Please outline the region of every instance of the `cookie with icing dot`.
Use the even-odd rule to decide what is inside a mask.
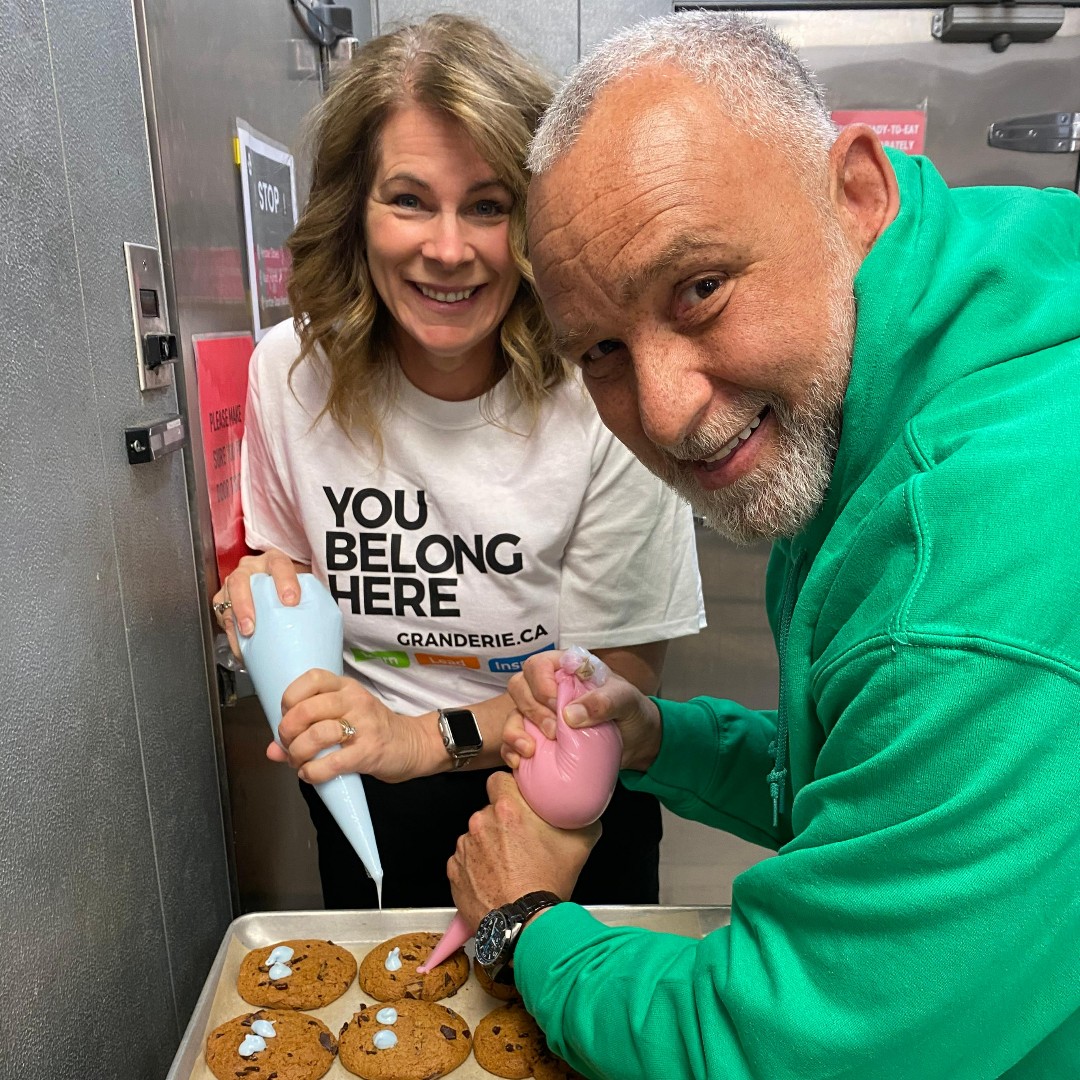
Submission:
[[[316,1009],[331,1003],[342,995],[356,976],[357,963],[352,953],[328,940],[293,939],[252,950],[242,959],[238,980],[238,992],[243,999],[253,1005],[275,1008]]]
[[[273,1010],[265,1009],[235,1017],[211,1031],[208,1036],[205,1055],[208,1068],[218,1080],[235,1080],[239,1076],[249,1080],[318,1080],[330,1070],[337,1052],[337,1041],[324,1023],[316,1018],[294,1010]]]
[[[391,1003],[363,1004],[339,1032],[340,1059],[346,1070],[366,1080],[435,1080],[454,1070],[469,1056],[472,1040],[467,1021],[444,1005],[419,1000],[399,999]]]
[[[431,953],[442,936],[431,932],[416,932],[398,935],[373,948],[360,962],[359,983],[364,992],[380,1001],[391,1001],[404,998],[427,1001],[436,1001],[454,994],[465,984],[469,975],[469,961],[463,949],[458,950],[426,974],[418,974],[417,969]]]

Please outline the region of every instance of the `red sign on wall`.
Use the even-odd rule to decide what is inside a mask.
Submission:
[[[205,466],[219,578],[222,582],[236,566],[242,556],[250,552],[244,541],[240,485],[240,452],[247,392],[248,365],[254,346],[252,334],[235,335],[195,335],[193,340]]]
[[[833,122],[842,127],[854,123],[864,123],[873,128],[883,145],[914,154],[924,153],[926,121],[926,111],[921,109],[904,110],[834,110],[831,115]]]

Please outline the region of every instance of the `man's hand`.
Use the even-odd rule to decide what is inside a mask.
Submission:
[[[659,752],[662,734],[661,718],[656,704],[619,675],[611,673],[604,685],[578,699],[564,710],[564,719],[570,727],[582,728],[613,720],[618,724],[623,741],[622,768],[644,771],[650,766]],[[546,651],[526,659],[522,672],[511,677],[507,688],[517,708],[510,715],[504,728],[501,752],[504,761],[512,768],[517,768],[522,757],[531,757],[535,750],[533,740],[526,734],[523,721],[525,716],[551,740],[556,736],[556,676],[562,652]]]
[[[433,737],[423,739],[424,718],[394,713],[354,679],[313,668],[289,685],[282,699],[283,715],[278,734],[283,748],[272,742],[266,751],[270,760],[292,764],[303,780],[315,784],[345,773],[362,773],[393,783],[430,772],[424,751],[438,740]],[[313,761],[321,750],[340,745],[340,750]],[[344,739],[343,720],[355,729],[355,734]],[[435,732],[435,719],[427,716],[428,726]]]
[[[446,866],[455,902],[463,918],[473,927],[492,909],[511,902],[532,891],[545,890],[569,899],[582,868],[601,831],[599,823],[574,831],[556,829],[545,822],[531,810],[520,793],[513,777],[505,772],[496,772],[488,779],[487,788],[491,805],[471,816],[468,833],[459,838],[455,852]]]

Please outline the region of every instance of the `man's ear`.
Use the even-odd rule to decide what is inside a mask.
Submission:
[[[867,124],[852,124],[842,129],[831,150],[829,163],[832,193],[838,216],[846,235],[863,258],[895,217],[899,209],[899,193],[895,173],[878,137]]]

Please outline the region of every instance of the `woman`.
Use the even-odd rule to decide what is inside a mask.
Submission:
[[[390,906],[450,905],[445,865],[472,812],[486,805],[485,778],[498,761],[502,726],[512,706],[505,683],[528,654],[575,642],[592,649],[645,692],[656,690],[668,638],[697,631],[703,622],[690,514],[605,430],[570,370],[556,354],[532,283],[524,243],[525,149],[551,91],[543,78],[488,29],[464,18],[437,16],[367,43],[331,91],[317,117],[311,197],[292,238],[291,305],[297,319],[267,333],[252,358],[241,475],[247,540],[265,555],[246,558],[216,597],[247,634],[255,621],[247,580],[253,572],[270,572],[285,603],[298,596],[296,572],[310,570],[328,585],[345,614],[346,677],[312,670],[289,687],[274,760],[289,760],[310,783],[349,771],[362,773],[384,870],[384,903]],[[618,790],[604,819],[605,832],[574,896],[589,903],[657,903],[660,810],[654,799]],[[302,783],[319,839],[320,872],[327,907],[373,906],[375,890],[317,795]],[[236,652],[234,621],[218,615]],[[320,749],[341,748],[316,761]]]

